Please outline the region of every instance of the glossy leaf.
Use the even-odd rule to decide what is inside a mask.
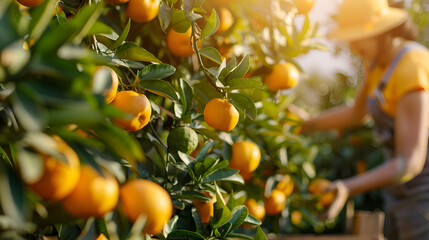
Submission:
[[[206,24],[201,33],[200,39],[204,39],[214,34],[218,29],[220,24],[219,17],[215,9],[212,9],[212,12]]]
[[[191,25],[192,22],[187,18],[184,12],[184,10],[181,10],[173,9],[173,13],[172,17],[171,24],[176,32],[183,33],[184,33],[188,30]]]
[[[157,63],[161,63],[161,61],[152,54],[145,49],[133,42],[124,42],[124,43],[117,48],[116,47],[115,53],[117,57],[121,59],[125,59],[137,61],[152,62]]]
[[[268,240],[268,239],[260,226],[257,226],[256,235],[255,233],[254,239],[257,240]]]
[[[35,9],[33,14],[32,16],[32,20],[30,24],[30,38],[36,40],[38,40],[48,26],[51,19],[51,14],[52,12],[55,8],[56,0],[45,0],[39,7]]]
[[[139,85],[143,88],[158,95],[168,98],[175,101],[179,101],[177,94],[174,88],[168,82],[161,80],[145,80],[139,82]]]
[[[195,159],[196,162],[200,161],[204,156],[206,156],[210,149],[214,147],[217,143],[217,141],[210,141],[206,143],[205,143],[201,149],[199,150],[197,155]]]
[[[222,62],[222,57],[218,50],[212,47],[206,47],[198,50],[201,55],[202,56],[220,65]]]
[[[183,229],[173,230],[168,236],[168,239],[176,240],[174,239],[180,240],[184,239],[195,240],[204,240],[204,237],[199,234],[199,233]]]
[[[20,123],[26,130],[31,131],[37,131],[41,130],[45,123],[46,117],[42,107],[38,102],[40,102],[35,98],[35,94],[32,89],[25,85],[20,85],[12,96],[13,109]]]
[[[187,113],[192,108],[193,104],[192,99],[193,101],[193,90],[191,86],[186,80],[181,78],[179,81],[179,93],[181,101],[182,104],[184,109],[183,113]]]
[[[210,182],[225,179],[223,178],[227,178],[239,172],[237,171],[239,170],[231,169],[221,169],[209,175],[203,179],[203,182]]]
[[[173,10],[173,9],[162,1],[160,5],[159,15],[159,19],[161,27],[163,31],[166,31],[170,25],[172,20]]]
[[[195,191],[184,191],[180,193],[180,195],[174,197],[174,198],[179,199],[196,200],[207,201],[211,200],[211,198],[206,196],[203,194],[199,192]]]
[[[232,217],[229,221],[232,225],[230,231],[234,231],[236,229],[244,222],[248,215],[248,209],[243,205],[242,205],[235,207],[232,211]]]
[[[241,89],[262,88],[263,85],[262,82],[256,79],[248,78],[236,78],[229,80],[227,84],[229,88],[227,89],[230,90]]]
[[[128,35],[131,25],[131,19],[129,19],[126,26],[125,27],[122,32],[120,36],[116,39],[114,43],[112,44],[111,49],[115,49],[121,45],[124,42]]]
[[[250,68],[250,58],[247,54],[240,62],[232,71],[231,74],[229,74],[226,80],[227,83],[230,79],[243,78]]]
[[[162,79],[170,76],[175,73],[176,69],[174,66],[167,64],[150,64],[139,71],[138,76],[140,80],[157,79]]]
[[[237,93],[230,93],[228,96],[228,97],[233,104],[240,110],[244,112],[249,118],[253,120],[256,118],[257,112],[255,105],[251,99],[247,96],[243,94]]]

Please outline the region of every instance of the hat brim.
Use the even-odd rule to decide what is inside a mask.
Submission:
[[[398,26],[405,22],[408,17],[408,13],[404,10],[397,8],[388,8],[387,12],[379,19],[379,21],[370,26],[358,26],[346,28],[338,28],[328,33],[326,37],[329,39],[335,39],[347,41],[353,41],[367,38],[379,35],[393,29]]]

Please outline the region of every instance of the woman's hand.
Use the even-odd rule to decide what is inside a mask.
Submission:
[[[349,197],[349,190],[342,181],[339,180],[332,182],[328,187],[323,190],[326,192],[333,191],[337,194],[334,200],[331,204],[329,208],[322,216],[323,218],[328,219],[332,219],[336,217],[340,213],[343,208]]]

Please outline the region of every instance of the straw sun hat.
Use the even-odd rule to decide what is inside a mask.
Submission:
[[[345,0],[340,7],[337,17],[338,27],[326,35],[329,38],[350,41],[358,40],[379,35],[395,28],[405,22],[408,16],[407,12],[405,10],[397,8],[389,7],[387,0]]]

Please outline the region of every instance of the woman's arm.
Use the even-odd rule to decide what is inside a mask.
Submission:
[[[395,121],[395,157],[376,168],[363,174],[335,182],[327,189],[336,189],[340,194],[331,206],[327,213],[328,218],[335,217],[342,209],[348,197],[393,184],[405,182],[412,179],[422,171],[426,159],[428,139],[429,103],[429,93],[422,91],[415,91],[404,96],[399,102],[397,106],[397,115]]]
[[[363,122],[366,115],[366,83],[364,83],[359,92],[355,101],[354,105],[350,106],[343,105],[326,111],[318,116],[305,121],[302,127],[301,133],[305,133],[333,129],[340,129],[359,125]]]
[[[428,140],[428,132],[429,100],[428,93],[423,91],[416,91],[408,94],[399,101],[397,108],[397,115],[395,121],[395,158],[364,174],[356,176],[344,181],[345,186],[348,188],[351,195],[359,194],[364,192],[398,182],[402,182],[410,180],[421,172],[425,163]]]

